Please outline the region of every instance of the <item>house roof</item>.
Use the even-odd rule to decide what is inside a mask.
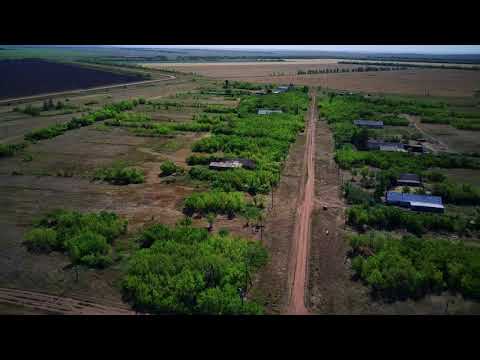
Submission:
[[[417,174],[405,173],[404,173],[399,175],[398,180],[405,181],[416,181],[420,182],[421,181],[419,176]]]
[[[242,163],[238,161],[234,160],[235,161],[226,161],[212,162],[208,165],[211,167],[224,168],[238,168],[242,167]]]
[[[442,205],[442,198],[439,196],[424,195],[416,194],[404,193],[389,191],[391,192],[387,192],[387,201],[402,202],[408,202],[412,205],[414,203],[420,204],[423,206],[428,206],[429,204],[438,205]],[[432,207],[438,207],[437,205]]]
[[[384,126],[383,121],[379,121],[369,120],[357,119],[359,120],[354,120],[354,124],[362,126],[362,125],[369,126]]]
[[[410,206],[415,207],[428,207],[435,208],[444,209],[444,207],[442,204],[428,203],[424,202],[420,202],[412,201],[411,203],[410,201]]]
[[[284,112],[282,110],[268,109],[258,109],[257,114],[262,115],[267,115],[273,113],[280,113]]]
[[[395,143],[385,142],[382,140],[370,139],[367,141],[367,145],[370,149],[370,147],[389,147],[401,149],[404,149],[404,145],[400,143]]]

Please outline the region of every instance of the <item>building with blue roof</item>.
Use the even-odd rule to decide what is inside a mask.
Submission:
[[[360,119],[358,120],[354,120],[354,125],[361,127],[376,128],[383,128],[384,126],[384,125],[383,121],[365,120]]]
[[[386,197],[386,203],[390,205],[395,205],[411,209],[411,210],[444,213],[444,208],[441,197],[437,196],[414,194],[389,191]]]

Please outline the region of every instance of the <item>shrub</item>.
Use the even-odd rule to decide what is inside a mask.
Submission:
[[[26,234],[25,244],[28,250],[36,252],[67,251],[73,263],[94,267],[107,267],[112,261],[110,254],[111,249],[110,244],[119,236],[126,233],[127,227],[127,221],[119,219],[116,214],[108,212],[92,213],[87,213],[83,214],[75,211],[56,210],[48,214],[35,223],[33,229]]]
[[[24,243],[29,251],[36,252],[41,252],[48,253],[52,251],[58,247],[57,234],[55,230],[48,228],[34,228],[26,234]]]
[[[144,182],[144,172],[141,170],[123,165],[121,164],[117,164],[110,168],[105,168],[97,170],[93,177],[93,180],[105,181],[112,184],[117,185],[139,184]]]
[[[8,157],[13,156],[18,152],[22,150],[26,147],[26,143],[21,143],[17,144],[0,144],[0,158],[3,157]]]
[[[79,234],[69,239],[64,243],[73,264],[82,264],[91,267],[95,267],[104,268],[112,264],[112,258],[108,255],[111,251],[111,247],[107,242],[106,238],[99,234],[88,231]]]
[[[222,214],[227,214],[232,217],[235,213],[239,213],[244,209],[246,204],[244,194],[240,192],[232,192],[210,191],[212,192],[194,193],[185,200],[184,207],[184,212],[188,215],[193,215],[194,213],[198,213],[205,215],[209,213]]]
[[[354,185],[350,182],[348,182],[343,186],[344,194],[346,199],[349,204],[372,204],[375,202],[373,196],[369,193]]]
[[[174,174],[181,174],[185,171],[180,167],[178,166],[173,162],[169,160],[163,162],[160,168],[162,172],[161,175],[164,176],[168,176]]]

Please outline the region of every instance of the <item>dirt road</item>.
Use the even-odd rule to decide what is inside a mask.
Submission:
[[[92,91],[104,90],[117,88],[122,87],[127,87],[139,85],[144,85],[176,79],[176,77],[172,75],[163,75],[166,77],[162,79],[151,80],[136,82],[125,83],[121,84],[97,87],[84,89],[69,90],[61,92],[48,93],[24,97],[6,99],[0,100],[0,104],[13,104],[18,102],[29,101],[42,100],[54,96],[76,94]]]
[[[84,300],[55,296],[36,292],[14,289],[4,288],[0,288],[0,302],[10,304],[17,305],[44,311],[54,314],[71,315],[135,315],[135,312],[130,310],[124,306],[120,305],[115,306],[98,304],[90,300]]]
[[[297,209],[297,216],[295,224],[291,269],[293,272],[289,305],[287,309],[287,314],[304,315],[309,313],[305,305],[305,295],[306,281],[308,277],[308,251],[310,239],[311,219],[311,214],[314,206],[315,172],[315,132],[317,114],[316,109],[316,97],[312,91],[307,130],[307,136],[304,157],[305,168],[303,172],[303,178],[301,184],[299,200],[299,205]]]

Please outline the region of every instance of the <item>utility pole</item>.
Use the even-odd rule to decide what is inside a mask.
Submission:
[[[273,211],[274,203],[274,187],[273,182],[272,180],[270,184],[271,186],[271,193],[272,197],[271,204],[271,208]]]

